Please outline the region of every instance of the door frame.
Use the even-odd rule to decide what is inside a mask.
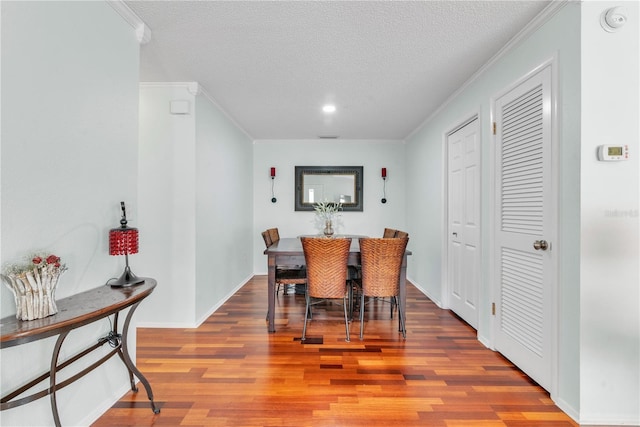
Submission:
[[[558,60],[556,52],[552,57],[544,61],[490,97],[490,122],[492,127],[496,117],[496,101],[519,85],[549,66],[551,77],[551,166],[551,198],[554,202],[554,206],[550,209],[551,223],[555,225],[548,235],[555,255],[552,259],[552,267],[555,273],[554,278],[554,287],[551,291],[552,296],[551,319],[550,357],[551,365],[551,384],[549,392],[553,400],[559,388],[559,322],[560,274],[559,270],[562,244],[560,238],[558,221],[560,206],[559,190],[560,186],[559,161],[559,116],[560,94],[558,90]],[[490,218],[488,232],[488,256],[489,268],[488,275],[489,279],[488,292],[489,302],[495,302],[500,295],[499,281],[496,275],[496,231],[495,219],[497,214],[496,209],[496,177],[494,172],[489,175],[489,206]],[[495,345],[496,315],[489,315],[488,347],[497,351]],[[490,134],[489,161],[489,169],[495,172],[496,146],[496,136],[491,130]]]
[[[441,288],[441,296],[440,307],[446,309],[450,308],[449,294],[451,286],[449,278],[448,229],[448,214],[449,210],[448,205],[449,176],[448,157],[448,137],[468,124],[477,119],[479,125],[480,145],[481,154],[478,167],[479,177],[482,181],[482,174],[483,170],[482,165],[482,153],[483,129],[481,115],[481,109],[479,106],[478,109],[470,113],[465,115],[459,120],[454,121],[457,123],[442,133],[442,151],[443,155],[442,160],[443,169],[441,201],[442,211],[441,244],[441,275],[442,279]],[[480,190],[481,194],[480,201],[480,243],[482,243],[483,231],[482,224],[483,187],[481,183]],[[482,281],[481,279],[478,298],[480,303],[482,295]],[[482,313],[482,311],[479,306],[479,312]],[[482,268],[482,259],[481,261],[481,270]],[[479,336],[479,327],[477,330]]]

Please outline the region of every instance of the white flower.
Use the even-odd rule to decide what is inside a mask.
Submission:
[[[61,262],[61,258],[54,254],[40,254],[42,253],[30,255],[25,261],[18,264],[12,264],[4,267],[4,273],[7,275],[19,276],[35,270],[42,271],[61,273],[67,270],[66,265]]]
[[[342,203],[338,202],[338,203],[325,200],[326,201],[316,203],[314,206],[314,210],[316,211],[316,214],[325,220],[332,220],[333,216],[340,211],[342,207]]]

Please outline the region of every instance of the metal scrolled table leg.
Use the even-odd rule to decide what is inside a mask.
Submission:
[[[118,334],[118,318],[119,312],[114,314],[114,321],[112,330],[112,334],[119,340],[118,344],[121,349],[122,343],[122,336]],[[137,392],[138,390],[135,383],[135,379],[132,370],[128,369],[129,376],[131,388],[132,392]],[[123,355],[122,351],[118,351],[118,355],[124,364],[128,367]]]
[[[130,308],[125,320],[122,335],[121,356],[129,371],[134,373],[143,384],[146,390],[153,412],[157,414],[161,411],[155,404],[153,397],[153,393],[150,384],[146,378],[137,368],[132,362],[128,352],[127,341],[128,331],[131,319],[134,312],[140,303],[140,301]]]
[[[61,427],[57,406],[56,395],[56,382],[57,364],[60,351],[63,342],[67,335],[68,335],[69,331],[66,331],[60,334],[56,342],[52,356],[51,362],[50,373],[50,399],[52,411],[54,422],[56,427]]]

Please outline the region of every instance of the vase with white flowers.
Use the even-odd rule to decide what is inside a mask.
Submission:
[[[323,232],[325,236],[330,237],[334,234],[333,223],[334,216],[339,212],[342,207],[342,203],[338,202],[331,202],[325,200],[325,201],[314,204],[314,209],[316,213],[324,222],[324,228]]]

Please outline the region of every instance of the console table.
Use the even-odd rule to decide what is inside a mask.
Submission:
[[[145,388],[154,414],[161,411],[154,403],[152,390],[148,381],[131,360],[127,347],[127,338],[130,321],[136,309],[143,299],[150,295],[156,286],[156,280],[146,277],[143,283],[129,287],[113,288],[106,285],[77,294],[57,301],[58,313],[45,318],[28,321],[17,320],[14,316],[0,319],[0,348],[6,348],[31,342],[52,336],[58,336],[52,355],[50,369],[46,372],[12,392],[0,397],[0,411],[20,406],[48,395],[50,396],[53,417],[56,426],[61,426],[56,401],[56,391],[61,389],[74,382],[104,363],[116,353],[127,367],[132,391],[137,392],[134,375],[141,381]],[[59,363],[58,358],[64,340],[71,331],[114,314],[112,329],[105,337],[101,337],[96,343],[77,353],[65,361]],[[107,343],[113,348],[108,353],[92,364],[61,382],[56,382],[56,376],[59,371]],[[19,397],[49,378],[48,387],[24,397]],[[129,307],[122,330],[118,333],[118,317],[120,312]]]

